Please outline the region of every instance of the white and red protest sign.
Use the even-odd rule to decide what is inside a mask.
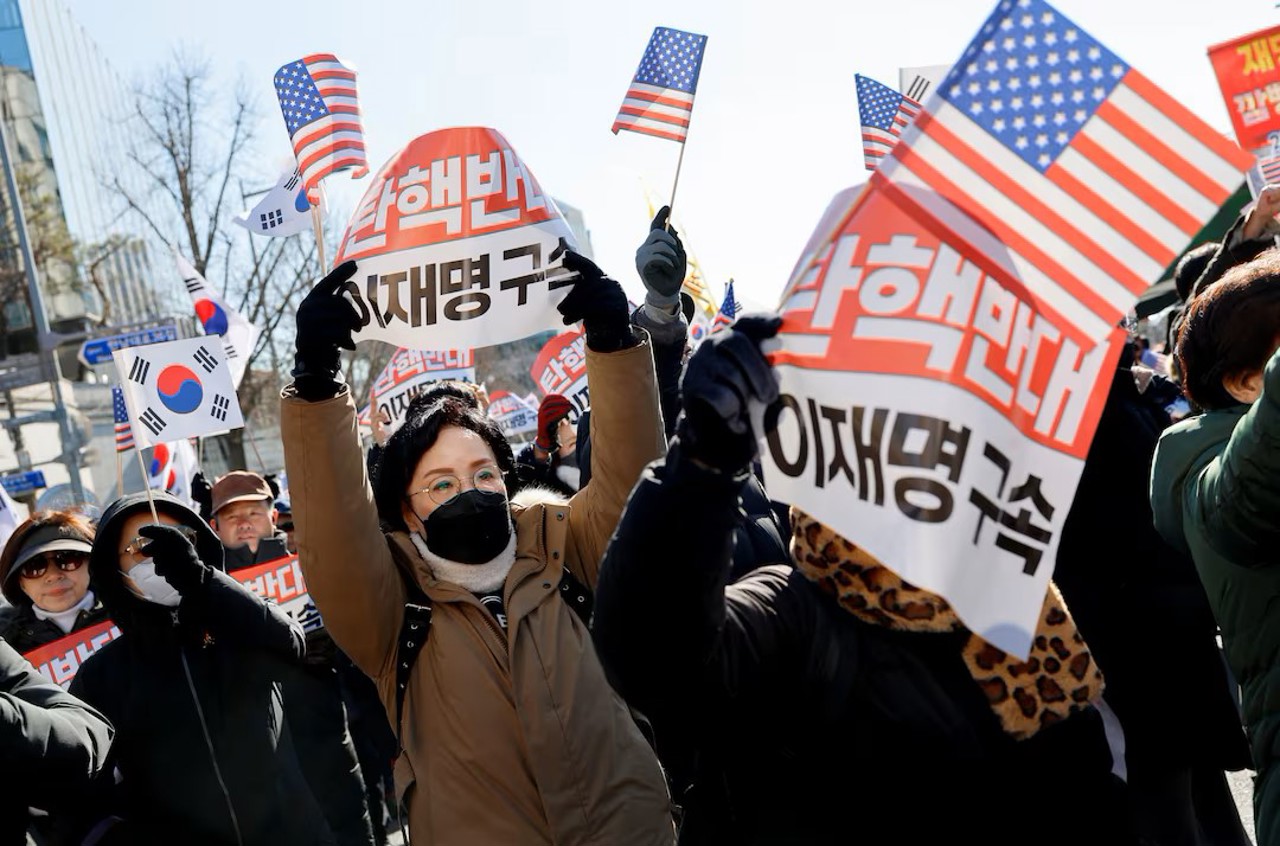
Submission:
[[[307,632],[324,626],[319,614],[307,591],[305,579],[296,555],[291,555],[261,564],[239,569],[229,574],[245,587],[264,599],[275,602],[287,614],[299,623]]]
[[[373,387],[373,396],[378,408],[390,422],[385,428],[389,435],[401,425],[410,402],[435,382],[447,380],[475,382],[475,368],[472,350],[430,350],[424,351],[401,348],[396,352],[375,381]]]
[[[119,628],[109,620],[71,633],[62,638],[25,653],[25,658],[47,679],[65,689],[69,687],[75,675],[84,661],[106,644],[121,635]]]
[[[538,408],[536,404],[531,404],[523,398],[505,391],[496,391],[491,395],[487,415],[498,424],[504,437],[511,438],[535,432],[537,428]]]
[[[554,204],[503,136],[491,128],[468,127],[442,130],[418,137],[381,168],[348,225],[336,261],[357,260],[359,271],[347,287],[362,317],[356,340],[375,339],[413,349],[466,349],[520,339],[554,325],[559,319],[555,307],[576,277],[561,266],[564,246],[574,247],[573,235]]]
[[[535,359],[530,372],[543,395],[558,394],[565,396],[573,406],[569,416],[571,422],[575,424],[582,413],[590,408],[589,390],[587,382],[586,337],[581,331],[571,331],[558,334],[546,342]]]
[[[971,629],[1006,652],[1026,656],[1052,572],[1059,538],[1125,337],[1119,328],[1090,349],[1082,349],[1067,331],[1039,310],[1035,297],[1000,267],[976,255],[967,242],[889,191],[864,191],[825,244],[817,244],[795,274],[783,300],[782,351],[774,355],[782,386],[784,409],[762,452],[770,495],[798,505],[873,554],[907,581],[944,596]]]

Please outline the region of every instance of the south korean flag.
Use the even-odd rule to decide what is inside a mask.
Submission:
[[[312,226],[311,207],[299,173],[295,169],[283,174],[262,200],[253,208],[243,212],[234,218],[234,222],[256,234],[268,236],[286,237],[306,231]]]
[[[218,338],[203,337],[117,350],[113,353],[135,437],[139,445],[144,447],[243,427],[244,423],[231,374]]]

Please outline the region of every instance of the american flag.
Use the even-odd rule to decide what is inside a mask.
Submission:
[[[1257,164],[1263,180],[1267,184],[1271,184],[1280,183],[1280,155],[1274,154],[1269,154],[1258,158]]]
[[[1003,0],[898,144],[873,176],[954,228],[974,250],[1021,282],[1047,317],[1078,332],[1088,344],[1104,336],[1127,313],[1137,295],[1153,283],[1239,184],[1252,159],[1043,0]]]
[[[688,127],[707,37],[664,27],[656,27],[612,127],[614,135],[621,129],[682,142],[686,140]]]
[[[872,172],[878,168],[882,159],[897,143],[903,130],[919,115],[921,107],[917,101],[869,77],[856,75],[856,85],[861,126],[865,167]]]
[[[305,187],[313,202],[318,200],[318,186],[321,179],[339,170],[354,168],[353,178],[367,175],[368,168],[356,88],[356,73],[345,66],[332,54],[313,54],[283,66],[275,73],[274,84]]]
[[[724,299],[715,317],[710,332],[714,333],[725,327],[732,325],[741,308],[734,295],[734,283],[732,278],[727,285]]]
[[[123,452],[134,447],[134,441],[131,426],[122,388],[116,385],[112,390],[112,394],[115,441],[117,452]]]

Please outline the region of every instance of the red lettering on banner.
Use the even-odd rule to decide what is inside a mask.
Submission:
[[[1230,113],[1238,142],[1247,150],[1256,152],[1268,146],[1267,135],[1280,128],[1280,60],[1280,27],[1272,27],[1209,48],[1209,55],[1225,102]]]
[[[810,272],[800,274],[784,305],[783,347],[774,360],[817,369],[905,375],[951,383],[985,400],[1033,440],[1083,458],[1109,381],[1097,378],[1119,342],[1116,337],[1085,351],[1038,308],[1035,299],[1000,269],[976,262],[962,244],[946,241],[915,220],[883,192],[873,192],[853,211],[833,249],[815,256]]]

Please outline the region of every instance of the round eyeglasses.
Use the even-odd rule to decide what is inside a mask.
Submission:
[[[443,505],[464,491],[463,483],[457,476],[445,475],[434,478],[426,487],[409,493],[408,499],[425,494],[438,505]],[[505,487],[501,471],[494,465],[486,465],[477,470],[472,477],[472,488],[487,492],[505,492]]]

